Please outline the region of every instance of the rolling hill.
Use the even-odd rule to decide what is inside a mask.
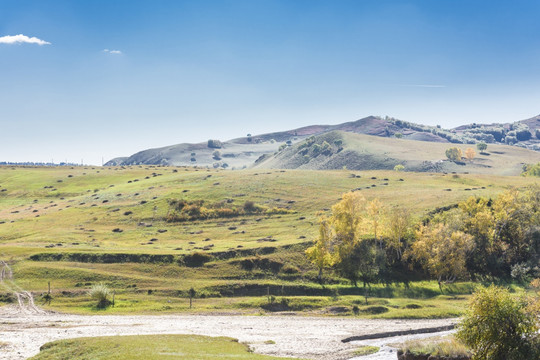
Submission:
[[[425,172],[467,172],[479,174],[514,175],[519,175],[522,171],[523,164],[535,163],[540,162],[540,153],[535,151],[513,146],[490,144],[487,151],[478,153],[472,161],[451,162],[446,158],[445,153],[450,144],[411,140],[395,139],[351,133],[340,131],[332,131],[306,140],[285,148],[275,154],[265,156],[256,161],[255,168],[295,169],[325,170],[346,168],[352,170],[388,170],[399,164],[404,166],[406,171]],[[451,144],[461,149],[464,154],[468,146],[476,149],[473,145]]]
[[[499,124],[470,124],[447,130],[439,126],[429,126],[416,124],[388,117],[370,116],[356,121],[333,125],[315,125],[284,131],[238,138],[226,141],[212,140],[201,143],[185,143],[141,151],[128,157],[115,158],[107,162],[105,166],[126,165],[158,165],[181,166],[189,165],[205,167],[226,168],[242,168],[251,166],[262,156],[270,156],[283,146],[297,143],[311,136],[317,136],[334,131],[338,131],[376,136],[391,139],[399,139],[414,140],[437,143],[474,144],[480,142],[484,142],[488,144],[504,144],[532,150],[540,150],[540,115],[532,118],[511,123]],[[373,168],[386,168],[387,164],[383,164]],[[423,168],[415,166],[416,170]]]

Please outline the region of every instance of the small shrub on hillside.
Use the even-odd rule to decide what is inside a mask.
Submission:
[[[488,146],[487,145],[487,144],[482,142],[477,144],[477,149],[482,152],[486,150]]]
[[[212,139],[208,140],[207,146],[210,148],[222,148],[222,142],[219,140],[215,140]]]
[[[326,141],[324,141],[321,145],[321,151],[322,153],[327,155],[331,153],[332,149],[331,145]]]
[[[100,283],[95,285],[90,289],[89,294],[92,299],[97,301],[97,307],[101,309],[105,308],[111,304],[109,297],[111,296],[111,292],[109,288],[104,284]]]
[[[204,265],[204,264],[213,260],[213,256],[209,254],[201,252],[197,252],[184,256],[183,260],[183,264],[189,267],[200,267]]]
[[[273,260],[268,258],[263,258],[256,256],[250,257],[243,259],[238,262],[243,269],[246,270],[251,271],[257,268],[261,270],[265,270],[270,271],[274,273],[278,273],[283,266],[283,263],[277,260]]]
[[[247,213],[251,213],[259,211],[261,209],[252,201],[246,201],[243,206],[243,208]]]
[[[286,264],[282,267],[281,272],[283,272],[285,274],[290,274],[290,275],[294,274],[298,274],[300,272],[299,268],[293,265],[287,264]]]

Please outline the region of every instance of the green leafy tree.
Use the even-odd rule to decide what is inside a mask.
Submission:
[[[539,321],[536,313],[530,310],[528,302],[514,297],[506,289],[492,285],[487,288],[481,288],[474,295],[471,301],[470,306],[460,325],[456,336],[463,342],[470,347],[473,353],[473,360],[511,360],[540,359]]]
[[[479,151],[482,152],[486,150],[488,146],[486,143],[480,142],[482,143],[478,143],[476,146]]]
[[[378,275],[384,268],[386,263],[385,252],[377,245],[376,241],[366,239],[362,239],[355,244],[352,252],[343,256],[338,264],[338,270],[352,282],[356,287],[358,282],[362,282],[366,304],[368,304],[370,285],[378,281]]]
[[[403,171],[406,168],[403,165],[399,164],[397,165],[395,165],[394,170],[394,171],[399,172]]]

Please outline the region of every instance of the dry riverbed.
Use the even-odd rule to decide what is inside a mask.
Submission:
[[[385,354],[381,353],[376,359],[397,359],[394,351],[383,344],[394,343],[406,337],[389,338],[376,341],[355,341],[344,344],[341,340],[347,337],[374,333],[442,326],[454,323],[452,319],[430,320],[377,320],[331,317],[309,317],[290,315],[238,316],[232,315],[111,316],[107,315],[86,316],[52,313],[22,313],[9,307],[1,307],[0,312],[0,341],[5,343],[0,350],[0,359],[13,360],[25,359],[38,353],[41,345],[54,340],[79,337],[155,334],[196,334],[212,336],[229,336],[249,345],[255,352],[272,355],[326,360],[345,359],[352,358],[351,351],[361,345],[376,343],[385,350]]]

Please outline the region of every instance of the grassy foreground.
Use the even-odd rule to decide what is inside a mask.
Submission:
[[[450,358],[450,359],[457,358],[470,358],[472,355],[470,350],[463,343],[451,336],[444,337],[436,337],[425,339],[408,341],[400,346],[400,353],[408,353],[419,356],[423,355],[427,357],[431,356],[445,359]]]
[[[54,341],[43,345],[39,354],[30,359],[35,360],[118,360],[122,359],[139,360],[153,359],[158,360],[186,359],[199,360],[224,359],[234,358],[238,359],[261,360],[284,359],[281,358],[250,353],[246,345],[238,343],[235,339],[224,337],[210,337],[194,335],[146,335],[142,336],[119,336],[84,338]]]

